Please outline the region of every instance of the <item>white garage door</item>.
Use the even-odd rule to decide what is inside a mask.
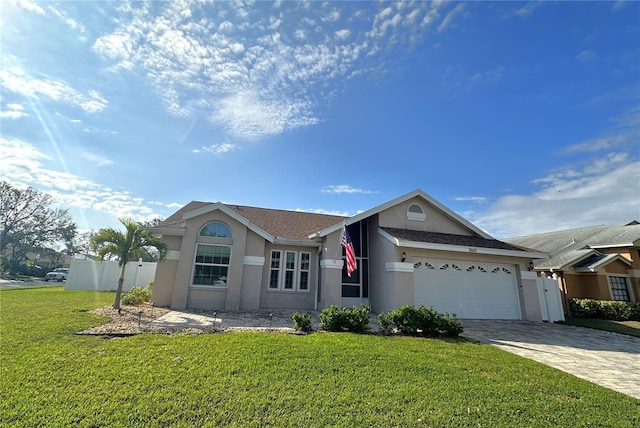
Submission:
[[[452,260],[426,259],[416,259],[414,267],[414,299],[415,305],[431,306],[440,312],[455,313],[459,319],[521,319],[521,314],[518,296],[515,266],[483,263],[464,262]]]

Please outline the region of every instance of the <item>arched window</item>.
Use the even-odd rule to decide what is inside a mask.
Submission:
[[[407,213],[407,218],[410,220],[426,221],[426,215],[423,209],[420,205],[416,204],[411,204],[408,208]]]
[[[232,239],[232,234],[230,228],[225,224],[218,221],[213,222],[209,223],[202,228],[198,236],[206,237],[227,238]]]

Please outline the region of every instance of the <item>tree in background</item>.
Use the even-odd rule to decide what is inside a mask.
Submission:
[[[165,259],[167,252],[167,248],[165,243],[155,236],[146,228],[141,224],[129,218],[123,218],[119,221],[125,226],[125,232],[110,228],[100,229],[91,239],[91,246],[100,260],[116,258],[121,269],[115,300],[113,307],[120,310],[120,303],[125,274],[126,266],[129,261],[139,260],[144,252],[148,254],[154,254],[155,261],[160,261]]]
[[[3,272],[7,267],[18,266],[27,260],[27,253],[45,250],[52,250],[74,237],[77,233],[77,227],[67,209],[51,208],[54,203],[52,196],[31,187],[24,189],[17,188],[2,180],[0,184],[0,255],[2,259]]]

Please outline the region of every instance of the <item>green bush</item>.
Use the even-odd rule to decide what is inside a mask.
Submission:
[[[296,312],[292,314],[292,318],[294,325],[294,329],[307,333],[313,331],[311,317],[309,314],[305,313]]]
[[[427,308],[421,305],[417,309],[412,305],[406,305],[399,308],[378,315],[378,322],[382,332],[388,334],[395,332],[405,335],[424,336],[434,336],[457,337],[463,332],[463,328],[457,319],[456,316],[448,313],[440,313],[432,308]]]
[[[320,328],[325,330],[338,332],[345,331],[360,333],[366,332],[369,328],[369,318],[370,310],[368,306],[364,305],[360,305],[360,307],[344,308],[339,308],[332,304],[330,307],[322,310],[319,315],[320,321]]]
[[[584,299],[573,298],[569,300],[569,306],[572,316],[580,318],[596,318],[614,320],[640,320],[640,302],[635,302],[631,303],[629,302],[602,300]]]
[[[133,287],[129,292],[125,293],[122,297],[122,304],[129,305],[140,305],[151,300],[151,291],[154,281],[150,281],[148,285],[144,288],[140,287]]]

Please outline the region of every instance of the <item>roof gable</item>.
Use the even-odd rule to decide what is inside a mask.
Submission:
[[[620,255],[621,254],[597,254],[589,258],[574,266],[576,272],[594,272],[597,268],[605,266],[615,261],[620,261],[628,266],[632,265],[631,261]]]
[[[345,220],[346,225],[353,224],[414,198],[422,199],[426,203],[430,205],[455,222],[459,224],[473,233],[481,237],[488,239],[494,239],[490,235],[480,229],[438,201],[421,190],[417,189],[399,197],[358,214]],[[316,233],[315,236],[323,237],[336,231],[342,227],[342,223],[338,223],[330,226]]]
[[[156,229],[186,228],[186,220],[217,210],[221,211],[248,227],[259,235],[272,242],[277,239],[309,240],[309,235],[332,224],[340,224],[346,217],[297,211],[262,208],[247,206],[218,203],[210,203],[198,201],[192,201],[166,219],[158,225]]]
[[[505,239],[506,241],[516,245],[521,245],[551,253],[557,253],[572,245],[576,247],[609,246],[613,247],[630,245],[640,241],[640,224],[635,221],[621,224],[603,225],[557,231]]]
[[[536,268],[543,269],[561,270],[575,265],[590,257],[595,257],[600,254],[596,249],[636,246],[640,244],[640,225],[636,220],[631,222],[608,225],[602,225],[538,234],[506,239],[505,241],[515,245],[538,249],[551,255],[550,259],[536,264]],[[607,263],[609,259],[598,259],[603,260]]]

